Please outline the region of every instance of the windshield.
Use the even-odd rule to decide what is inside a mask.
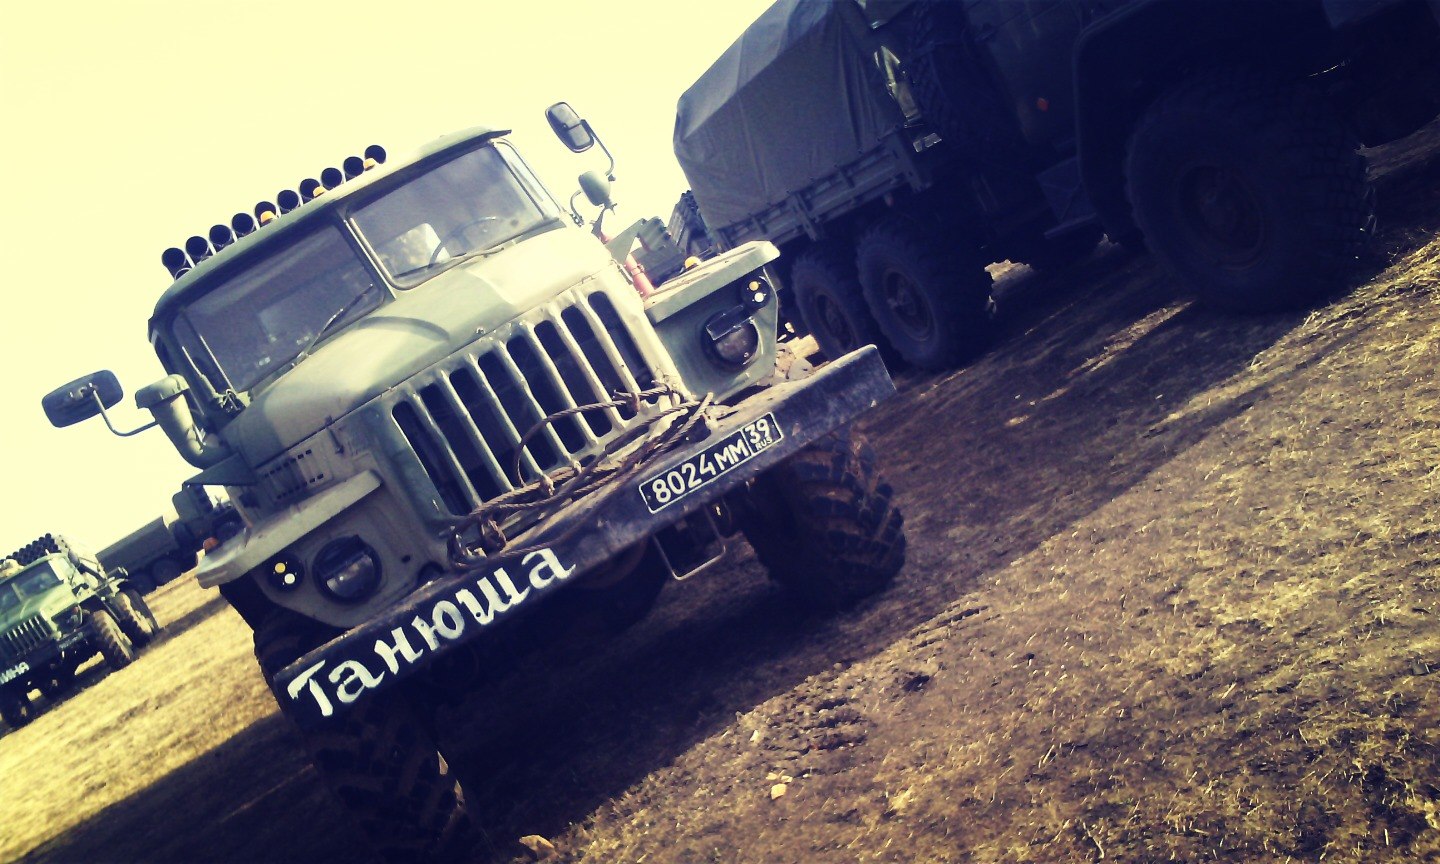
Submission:
[[[0,612],[7,612],[20,607],[25,600],[41,595],[62,584],[62,580],[48,562],[39,562],[17,576],[0,584]]]
[[[337,227],[324,227],[234,275],[178,313],[174,330],[186,352],[217,393],[245,391],[311,347],[328,323],[331,333],[380,304],[384,293],[373,274]]]
[[[496,247],[558,217],[558,210],[518,160],[508,160],[500,148],[487,146],[463,154],[361,208],[351,216],[354,224],[373,250],[389,277],[402,286],[414,285],[428,277],[427,271],[469,254]]]

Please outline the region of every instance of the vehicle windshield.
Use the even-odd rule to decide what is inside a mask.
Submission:
[[[508,147],[486,146],[468,152],[395,189],[353,213],[352,220],[391,279],[401,286],[414,286],[451,261],[504,244],[559,217],[558,208],[516,157],[507,158]]]
[[[64,583],[48,561],[37,563],[13,578],[0,583],[0,612],[7,612],[20,607],[28,599],[41,595]]]
[[[177,313],[174,331],[187,354],[218,393],[246,391],[311,347],[328,323],[331,333],[380,304],[385,292],[374,274],[338,227],[328,225],[233,275]]]

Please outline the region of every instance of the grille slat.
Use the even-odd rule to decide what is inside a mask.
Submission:
[[[9,658],[17,659],[44,643],[48,639],[49,632],[41,615],[34,615],[0,635],[0,653]]]
[[[422,398],[408,397],[406,401],[415,411],[417,420],[435,445],[435,452],[450,469],[450,477],[458,483],[461,492],[472,502],[478,503],[480,497],[463,469],[458,457],[433,415],[429,404]]]
[[[461,424],[463,437],[470,445],[479,462],[473,469],[467,468],[465,472],[481,495],[486,499],[514,488],[505,471],[489,445],[480,433],[472,411],[467,407],[457,391],[453,380],[449,377],[442,376],[439,383],[440,390],[457,415],[467,417],[471,422]],[[483,483],[476,476],[476,470],[484,470]]]
[[[559,357],[547,347],[538,330],[527,327],[523,330],[527,344],[542,360],[538,364],[542,376],[558,405],[557,409],[541,404],[549,414],[555,410],[573,409],[582,404],[588,404],[597,400],[582,393],[583,402],[577,401],[565,379],[559,365],[570,358],[563,356]],[[567,452],[571,454],[587,451],[595,446],[599,439],[581,415],[572,415],[555,423],[562,431],[569,430],[571,436],[565,440]],[[577,435],[579,440],[573,440]]]
[[[482,367],[482,361],[490,355],[472,358],[479,392],[483,397],[489,410],[501,426],[508,445],[505,449],[506,457],[502,466],[507,473],[514,462],[514,455],[519,446],[522,434],[517,428],[508,413],[500,395],[491,384]],[[522,466],[531,478],[540,476],[543,472],[528,446],[521,453]]]
[[[608,401],[613,397],[590,363],[584,362],[586,354],[562,316],[550,322],[560,344],[553,349],[547,346],[547,351],[553,356],[564,352],[569,359],[576,360],[573,367],[589,388],[590,403]],[[624,422],[618,409],[612,407],[600,412],[587,412],[585,417],[595,435],[601,435]],[[575,388],[570,387],[573,398]]]
[[[518,413],[528,415],[523,418],[526,431],[545,418],[548,413],[537,398],[526,376],[512,355],[509,345],[513,345],[517,340],[512,340],[506,347],[499,347],[489,354],[500,363],[511,377],[511,381],[521,396]],[[553,449],[551,453],[536,457],[543,469],[548,470],[558,467],[564,462],[561,454],[569,453],[553,424],[546,424],[539,434]],[[536,439],[533,435],[527,448],[534,447]]]
[[[533,311],[526,319],[496,331],[478,353],[460,355],[421,377],[391,410],[397,426],[452,514],[460,515],[514,487],[513,465],[522,434],[544,418],[563,410],[612,398],[615,391],[637,392],[654,385],[657,374],[644,358],[626,321],[606,295],[595,293]],[[524,481],[602,452],[608,440],[622,433],[635,419],[635,411],[628,406],[560,418],[532,437],[520,455]],[[647,399],[646,412],[658,401]]]

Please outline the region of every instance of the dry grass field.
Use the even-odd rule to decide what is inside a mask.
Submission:
[[[1375,261],[1352,293],[1308,312],[1245,319],[1207,313],[1179,299],[1151,260],[1108,247],[1071,273],[1043,278],[1017,267],[1000,273],[1007,336],[984,360],[950,375],[902,377],[901,394],[866,421],[907,518],[910,560],[893,590],[838,619],[801,617],[749,557],[669,591],[652,617],[602,650],[542,646],[497,686],[443,712],[444,741],[484,823],[474,862],[529,861],[517,838],[540,833],[570,862],[1240,862],[1440,862],[1440,239],[1440,134],[1435,131],[1376,155],[1383,229]],[[83,690],[0,740],[0,859],[34,861],[347,861],[364,853],[303,759],[259,681],[240,619],[190,583],[172,583],[154,597],[170,635],[126,671],[85,677]]]

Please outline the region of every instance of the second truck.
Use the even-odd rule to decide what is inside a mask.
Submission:
[[[938,369],[973,356],[987,344],[994,316],[988,263],[1008,259],[1050,268],[1086,255],[1102,236],[1152,253],[1202,301],[1224,310],[1263,311],[1309,302],[1342,284],[1373,234],[1375,205],[1360,148],[1393,141],[1422,127],[1440,110],[1440,1],[1419,0],[778,0],[679,99],[673,146],[694,194],[677,207],[676,220],[722,250],[762,238],[781,247],[780,287],[824,350],[832,356],[874,342],[919,368]],[[693,202],[709,232],[694,231]]]

